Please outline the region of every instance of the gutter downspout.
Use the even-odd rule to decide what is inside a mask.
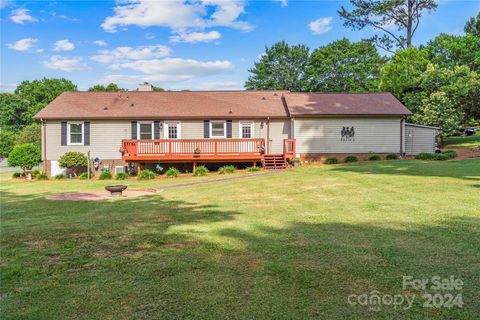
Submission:
[[[41,120],[42,124],[43,136],[42,146],[43,152],[43,173],[47,174],[46,169],[46,160],[47,162],[46,155],[46,120],[45,122],[42,118]]]
[[[270,117],[267,117],[266,123],[267,125],[267,154],[270,154],[270,129],[269,127]]]
[[[405,117],[403,117],[400,122],[400,155],[403,159],[404,155],[404,147],[403,149],[404,143],[404,127]]]

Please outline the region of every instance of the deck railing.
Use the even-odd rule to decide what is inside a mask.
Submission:
[[[152,157],[156,156],[161,157],[188,156],[202,155],[203,156],[219,156],[226,155],[231,156],[240,155],[259,155],[263,154],[265,147],[264,139],[183,139],[179,140],[122,140],[123,157],[137,157],[148,156]]]
[[[284,139],[284,143],[283,150],[284,155],[294,157],[296,153],[296,140],[294,139]]]

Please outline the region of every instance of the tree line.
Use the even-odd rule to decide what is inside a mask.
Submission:
[[[358,7],[349,13],[343,7],[338,13],[346,20],[345,25],[358,30],[370,25],[383,31],[383,25],[394,24],[403,35],[391,35],[389,29],[383,37],[376,36],[356,42],[352,42],[345,38],[330,43],[312,50],[303,44],[291,45],[283,41],[274,44],[266,49],[259,59],[249,71],[250,75],[245,84],[246,88],[252,90],[288,90],[296,92],[365,92],[386,91],[392,93],[414,113],[408,120],[417,123],[441,127],[443,135],[453,135],[461,125],[469,126],[480,125],[480,13],[466,22],[463,35],[440,34],[428,43],[416,47],[412,46],[412,39],[422,13],[407,15],[408,5],[418,3],[425,5],[424,10],[433,10],[436,6],[435,2],[410,0],[378,1],[352,0],[352,4]],[[378,50],[379,46],[392,52],[389,56],[381,55]],[[410,10],[423,10],[414,5]]]

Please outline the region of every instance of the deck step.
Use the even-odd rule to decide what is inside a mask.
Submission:
[[[286,157],[282,154],[268,154],[264,156],[264,159],[263,163],[264,169],[270,170],[281,169],[285,169],[286,167]]]

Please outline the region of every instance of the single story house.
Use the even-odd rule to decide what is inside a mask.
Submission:
[[[340,157],[347,154],[355,154],[361,157],[373,152],[381,154],[394,153],[402,155],[418,152],[432,152],[437,129],[428,127],[410,127],[404,119],[412,113],[390,93],[295,93],[287,91],[191,91],[177,92],[129,91],[123,92],[64,92],[33,117],[42,122],[42,155],[47,173],[52,176],[62,171],[57,162],[63,154],[70,151],[77,151],[89,154],[97,171],[106,165],[113,173],[127,169],[134,170],[160,163],[171,163],[248,162],[270,168],[284,168],[287,158],[299,157],[303,160],[321,160],[326,157]],[[415,135],[405,135],[414,131]]]

